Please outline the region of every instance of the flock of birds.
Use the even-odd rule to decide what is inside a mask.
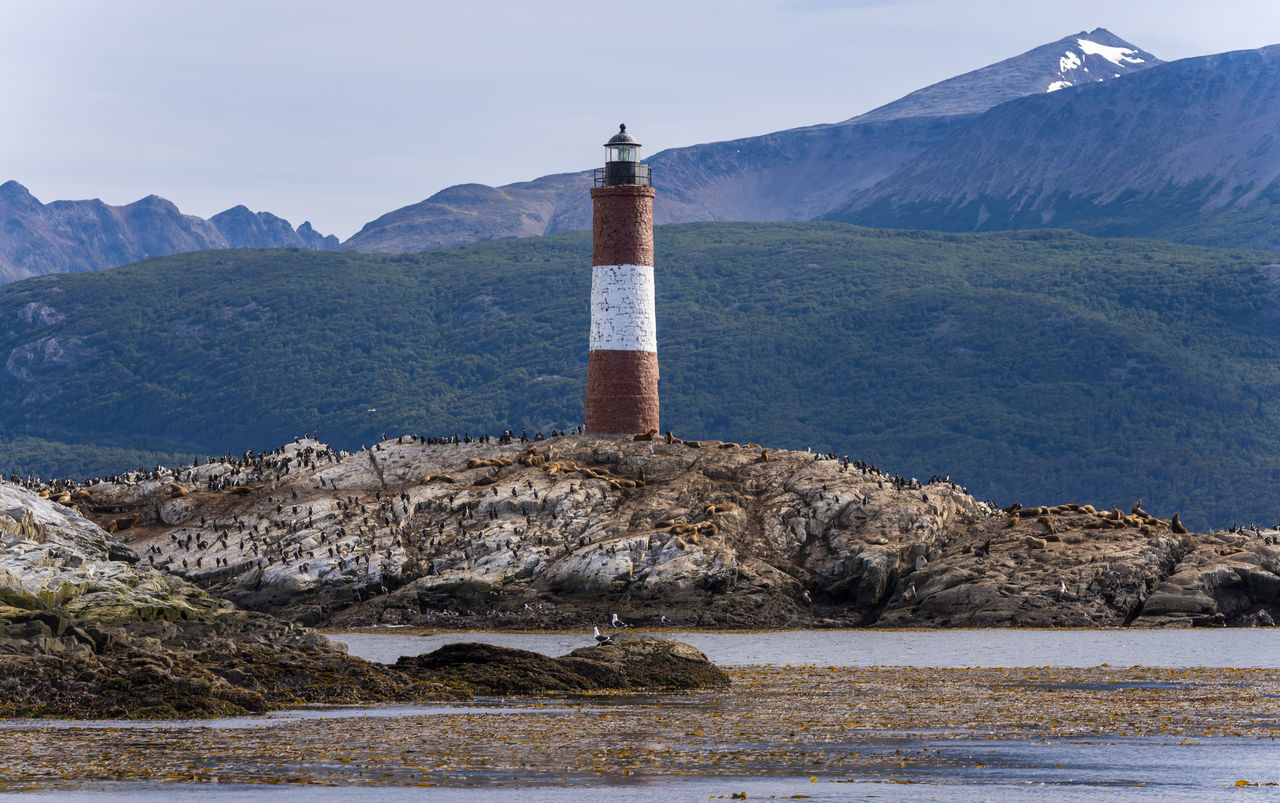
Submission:
[[[546,534],[524,539],[539,512],[548,510],[554,533],[564,531],[553,508],[548,508],[547,489],[542,493],[526,480],[517,487],[494,484],[480,490],[438,484],[427,499],[380,489],[357,497],[342,493],[317,470],[349,460],[354,454],[320,444],[310,432],[292,445],[268,452],[209,458],[207,462],[230,470],[198,471],[200,461],[174,469],[157,467],[88,482],[11,477],[10,482],[38,491],[71,496],[102,483],[183,482],[215,492],[248,492],[250,484],[273,494],[252,513],[224,508],[224,515],[191,521],[187,527],[169,532],[167,541],[148,544],[146,559],[151,565],[184,575],[226,568],[232,571],[277,567],[306,575],[353,570],[361,579],[374,578],[360,593],[385,593],[403,568],[422,558],[424,574],[440,574],[455,564],[438,562],[440,546],[474,561],[465,550],[452,550],[453,544],[487,538],[495,542],[494,550],[516,552],[518,546],[560,556],[586,544],[585,537],[553,543]],[[926,482],[881,471],[876,465],[822,452],[811,459],[836,462],[839,473],[858,472],[881,488],[916,491],[928,503],[936,485],[965,491],[948,476],[931,476]],[[476,443],[530,444],[577,431],[526,432],[507,429],[495,437],[467,433],[438,436],[406,435],[361,449],[365,451],[395,450],[390,442],[439,446]],[[629,627],[613,613],[604,633],[593,627],[596,644],[613,644],[613,631]],[[801,492],[802,501],[810,506],[840,490],[826,485]],[[1264,536],[1259,526],[1234,524],[1226,532]],[[1048,593],[1064,601],[1073,595],[1062,579]],[[992,538],[972,547],[972,554],[981,558],[991,552]],[[915,557],[915,571],[925,571],[929,560],[922,555]],[[912,582],[902,595],[909,602],[918,592]],[[280,481],[289,474],[303,474],[282,486]],[[1265,544],[1273,544],[1272,534],[1265,533]],[[757,462],[768,461],[766,449]]]

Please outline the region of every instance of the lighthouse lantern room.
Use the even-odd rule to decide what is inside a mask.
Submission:
[[[649,185],[649,167],[640,163],[639,158],[640,143],[626,132],[625,124],[621,124],[618,132],[605,143],[606,155],[605,167],[596,171],[596,186]]]

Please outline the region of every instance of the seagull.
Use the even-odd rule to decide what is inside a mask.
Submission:
[[[660,624],[667,624],[668,621],[665,615],[661,615],[660,618]]]
[[[621,621],[616,613],[612,613],[611,616],[611,623],[612,627],[617,628],[625,628],[630,626]]]
[[[594,627],[594,637],[598,646],[614,644],[611,636],[601,634],[598,627]]]
[[[1058,597],[1060,600],[1065,598],[1068,592],[1067,588],[1064,581],[1060,580],[1058,591]]]

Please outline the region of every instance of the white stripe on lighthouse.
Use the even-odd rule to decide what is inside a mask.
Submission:
[[[601,265],[592,267],[590,350],[657,351],[653,267],[640,265]]]

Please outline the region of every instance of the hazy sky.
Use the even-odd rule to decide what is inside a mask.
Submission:
[[[604,158],[601,143],[625,121],[650,155],[662,149],[845,119],[931,83],[992,63],[1081,30],[1103,27],[1166,60],[1280,43],[1280,4],[1264,0],[668,0],[626,3],[492,0],[361,2],[241,0],[0,0],[0,180],[17,179],[43,201],[97,197],[118,205],[155,193],[204,218],[239,203],[347,238],[369,220],[459,182],[497,185],[596,166]]]

